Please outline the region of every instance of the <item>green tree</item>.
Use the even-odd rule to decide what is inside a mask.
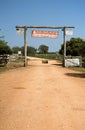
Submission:
[[[36,52],[36,49],[34,47],[28,46],[27,47],[27,55],[30,56],[35,56]],[[21,51],[24,56],[24,47],[21,47]]]
[[[12,50],[11,49],[7,44],[8,43],[2,40],[0,40],[0,55],[8,54],[12,54]]]
[[[80,56],[85,55],[85,41],[83,39],[79,38],[71,38],[69,42],[68,40],[66,43],[66,55],[77,56],[79,56],[82,55]],[[63,54],[64,46],[62,43],[61,48],[59,51],[60,54]]]
[[[80,49],[81,56],[85,57],[85,42],[84,40]]]
[[[30,56],[35,56],[36,53],[36,49],[34,47],[28,46],[27,47],[27,55]]]
[[[48,53],[48,51],[49,47],[45,45],[40,45],[38,49],[39,53],[44,54]]]
[[[21,51],[21,47],[16,46],[12,48],[12,50],[14,54],[18,54],[18,51]]]

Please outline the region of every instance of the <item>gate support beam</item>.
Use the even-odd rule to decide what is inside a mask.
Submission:
[[[66,33],[66,28],[63,28],[63,41],[64,47],[63,60],[63,65],[65,68],[65,63],[66,51],[66,36],[65,31]]]
[[[16,26],[16,30],[20,29],[21,28],[25,29],[24,30],[24,56],[25,54],[24,62],[24,66],[28,65],[27,64],[27,49],[26,36],[26,32],[28,28],[38,28],[51,29],[61,29],[63,31],[63,35],[64,47],[63,61],[63,65],[65,68],[65,64],[66,50],[66,33],[65,35],[66,28],[75,28],[72,26],[59,26],[61,27],[53,26]]]
[[[26,35],[27,27],[24,27],[24,67],[27,66],[27,45],[26,40],[27,42]]]

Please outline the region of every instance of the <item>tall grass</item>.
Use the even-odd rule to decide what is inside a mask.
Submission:
[[[36,54],[36,57],[40,58],[49,59],[54,59],[55,61],[56,57],[56,54]]]

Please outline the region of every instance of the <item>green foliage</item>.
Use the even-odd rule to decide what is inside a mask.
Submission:
[[[36,49],[34,47],[28,46],[27,47],[27,55],[30,56],[35,56],[36,52]],[[24,56],[24,47],[21,47],[21,51]]]
[[[83,64],[82,64],[84,68],[85,66],[85,40],[84,40],[80,38],[71,38],[69,42],[68,40],[66,43],[66,55],[69,56],[67,55],[76,56],[82,56],[82,60]],[[59,53],[63,55],[64,45],[63,43],[61,46],[61,50],[60,48]]]
[[[82,60],[83,61],[82,65],[85,69],[85,57],[83,57]]]
[[[7,42],[0,40],[0,55],[8,54],[12,54],[12,52],[11,48],[7,45]]]
[[[64,51],[64,44],[62,44],[61,47],[60,51],[59,49],[59,54],[63,55]]]
[[[79,55],[84,56],[85,56],[85,41],[83,39],[79,38],[71,38],[69,42],[68,40],[66,43],[66,55],[77,56],[81,56]],[[61,48],[59,51],[60,54],[63,54],[64,46],[62,43]]]
[[[28,46],[27,47],[27,55],[30,56],[35,56],[36,53],[36,49],[34,47]]]
[[[85,57],[85,41],[83,41],[82,46],[80,49],[80,52],[83,57]]]
[[[53,54],[49,53],[47,54],[36,54],[36,57],[48,59],[56,59],[56,53],[51,53]]]
[[[21,47],[16,46],[12,48],[12,50],[14,54],[18,54],[19,53],[17,52],[22,50]]]
[[[40,45],[38,49],[39,53],[44,54],[48,53],[48,51],[49,47],[45,45]]]

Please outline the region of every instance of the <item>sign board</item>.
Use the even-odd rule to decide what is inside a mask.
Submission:
[[[68,35],[73,35],[73,31],[69,30],[66,30],[65,34]]]
[[[16,33],[19,34],[23,34],[25,32],[22,30],[17,30]]]
[[[80,62],[79,58],[76,58],[72,59],[65,59],[65,65],[66,67],[73,66],[80,66]]]
[[[21,51],[18,51],[18,55],[21,55]]]
[[[58,38],[58,32],[52,31],[48,31],[36,30],[32,30],[32,35],[31,33],[32,37],[38,37],[51,38]]]

